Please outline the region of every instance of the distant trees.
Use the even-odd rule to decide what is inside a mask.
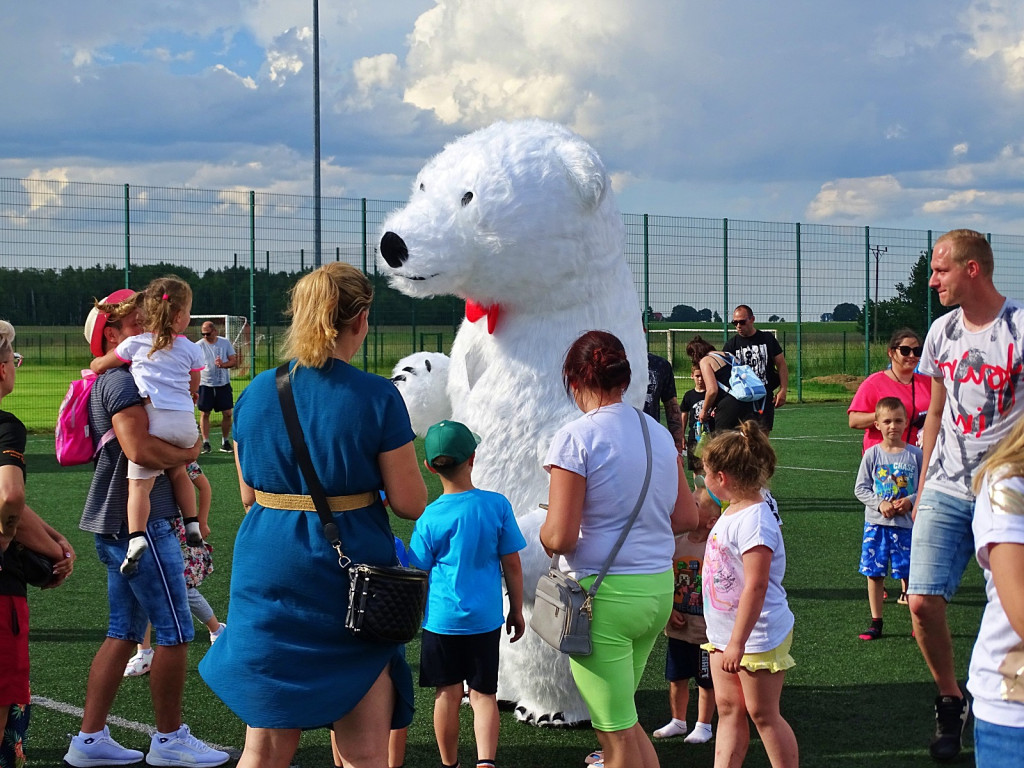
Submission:
[[[698,310],[688,305],[676,305],[673,309],[668,319],[673,322],[721,322],[721,317],[717,310],[713,312],[710,308],[705,308]]]
[[[832,313],[832,321],[853,321],[857,320],[860,312],[860,307],[852,303],[846,302],[836,305]]]
[[[930,272],[927,251],[922,251],[918,259],[913,266],[907,283],[900,282],[895,285],[897,296],[877,303],[877,328],[874,302],[869,300],[867,306],[871,323],[870,334],[875,339],[885,339],[895,330],[902,327],[909,327],[921,334],[926,333],[928,328],[928,300],[931,293],[931,304],[932,320],[952,310],[952,307],[943,307],[939,302],[937,293],[928,287]],[[865,327],[865,318],[863,310],[859,310],[857,317],[857,329],[863,334]]]

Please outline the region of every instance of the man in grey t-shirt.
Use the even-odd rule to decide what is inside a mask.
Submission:
[[[222,438],[220,451],[225,452],[232,452],[231,431],[233,411],[233,394],[230,382],[229,370],[237,365],[237,357],[235,349],[229,340],[218,336],[218,330],[214,323],[207,321],[202,324],[202,339],[197,343],[207,363],[201,374],[197,407],[201,414],[200,421],[200,430],[203,440],[202,453],[210,452],[209,436],[210,432],[210,411],[219,411],[222,415],[221,431]]]
[[[996,290],[992,278],[994,263],[991,247],[983,235],[971,230],[954,230],[940,237],[932,250],[930,287],[937,290],[941,305],[960,307],[936,320],[928,331],[920,363],[920,372],[932,377],[931,401],[921,436],[926,472],[915,507],[908,595],[916,639],[939,690],[935,701],[936,729],[929,748],[934,759],[950,760],[960,752],[962,731],[970,710],[957,679],[946,609],[974,552],[972,529],[974,497],[971,487],[972,473],[989,448],[1005,436],[1024,411],[1024,358],[1024,306],[1004,297]]]

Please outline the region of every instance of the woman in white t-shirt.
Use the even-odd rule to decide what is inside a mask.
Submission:
[[[660,764],[652,745],[639,724],[633,697],[649,655],[672,610],[674,534],[696,527],[697,513],[672,436],[664,427],[621,400],[630,380],[630,366],[620,340],[606,331],[589,331],[575,341],[568,352],[563,367],[563,381],[583,415],[556,432],[544,465],[551,475],[548,515],[540,531],[541,542],[549,554],[559,553],[571,574],[588,589],[610,553],[638,499],[646,473],[647,457],[640,419],[646,419],[651,440],[652,472],[648,492],[632,528],[595,596],[592,628],[593,654],[569,659],[573,677],[588,708],[609,768],[654,768]]]
[[[972,526],[977,560],[984,570],[987,601],[978,636],[971,658],[968,685],[973,700],[976,765],[980,767],[1017,765],[1024,748],[1024,675],[1020,674],[1024,664],[1024,553],[1024,419],[1019,419],[1007,437],[993,448],[974,476],[976,503]]]

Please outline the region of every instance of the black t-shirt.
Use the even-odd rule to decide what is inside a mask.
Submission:
[[[25,470],[24,452],[25,454],[27,432],[25,426],[11,413],[0,410],[0,466],[15,466],[20,468],[24,478]],[[0,554],[0,594],[18,596],[23,596],[27,594],[26,584],[21,574],[20,564],[14,560],[15,546],[9,546],[6,552]]]
[[[692,388],[684,393],[681,405],[681,410],[687,417],[687,422],[685,439],[688,449],[696,444],[697,440],[695,429],[696,423],[699,418],[705,396],[706,393]]]
[[[782,348],[774,335],[766,331],[756,330],[752,336],[744,337],[737,334],[730,338],[723,347],[723,351],[734,355],[740,363],[744,363],[750,366],[764,383],[769,392],[776,390],[780,385],[780,379],[777,367],[774,361],[777,356],[782,353]]]
[[[661,417],[661,405],[677,397],[672,366],[667,359],[648,353],[648,367],[649,383],[643,411],[659,422]]]

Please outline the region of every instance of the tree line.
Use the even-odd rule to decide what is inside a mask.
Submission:
[[[97,298],[102,298],[125,284],[124,268],[98,265],[91,267],[68,267],[60,270],[0,268],[0,283],[4,288],[4,300],[0,316],[16,326],[80,326]],[[129,288],[142,289],[154,278],[173,274],[188,282],[193,291],[193,313],[198,314],[228,314],[250,317],[250,271],[244,267],[228,267],[207,270],[201,274],[181,265],[160,263],[151,265],[131,266]],[[463,315],[464,303],[456,297],[443,296],[425,300],[408,297],[389,287],[383,275],[369,275],[375,294],[371,321],[389,325],[456,325]],[[304,272],[282,272],[258,271],[253,274],[255,316],[257,326],[284,325],[289,321],[285,315],[290,289]]]

